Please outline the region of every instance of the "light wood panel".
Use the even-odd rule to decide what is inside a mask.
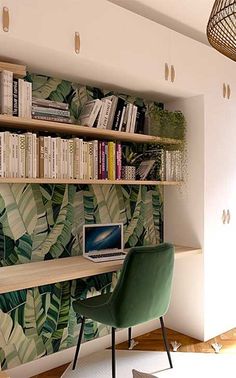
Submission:
[[[4,267],[0,267],[0,294],[38,286],[80,278],[97,275],[98,274],[116,271],[122,267],[123,261],[119,260],[97,263],[84,258],[83,256],[76,256],[72,257],[22,264]],[[189,255],[201,253],[201,249],[195,248],[176,246],[175,249],[175,259]]]
[[[28,130],[35,132],[42,131],[50,133],[59,133],[63,134],[102,139],[114,140],[130,142],[141,143],[150,143],[171,144],[175,145],[183,142],[175,139],[163,138],[159,137],[140,134],[123,132],[83,126],[72,124],[61,123],[24,118],[2,115],[0,115],[0,128],[8,128]]]
[[[0,183],[14,183],[41,184],[47,183],[52,184],[88,184],[117,185],[165,185],[163,186],[172,185],[180,185],[183,181],[165,181],[143,180],[118,180],[86,179],[61,179],[41,178],[0,178]]]

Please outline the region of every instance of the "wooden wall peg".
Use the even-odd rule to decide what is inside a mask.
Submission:
[[[9,10],[8,8],[4,6],[3,8],[2,15],[2,24],[3,30],[4,32],[8,32],[9,30]]]
[[[79,32],[75,32],[75,53],[78,54],[79,54],[80,50],[80,36]]]

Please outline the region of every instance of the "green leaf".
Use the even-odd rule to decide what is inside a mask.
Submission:
[[[32,191],[31,185],[21,184],[0,184],[0,195],[3,201],[6,210],[0,218],[3,228],[3,233],[7,236],[14,240],[18,239],[26,233],[30,234],[33,233],[37,220],[37,215],[35,203],[34,198]]]

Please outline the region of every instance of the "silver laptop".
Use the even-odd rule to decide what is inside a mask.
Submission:
[[[123,224],[120,223],[114,224],[89,224],[83,226],[83,256],[95,262],[100,262],[112,260],[123,259],[125,258],[126,254],[123,250]]]

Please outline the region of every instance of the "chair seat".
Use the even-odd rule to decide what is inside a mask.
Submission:
[[[92,319],[97,322],[105,324],[109,326],[115,326],[115,322],[113,318],[112,319],[112,314],[110,310],[110,307],[108,303],[112,293],[107,293],[109,294],[105,294],[92,297],[82,300],[78,300],[74,302],[73,303],[73,307],[75,312],[81,314],[87,318]]]

